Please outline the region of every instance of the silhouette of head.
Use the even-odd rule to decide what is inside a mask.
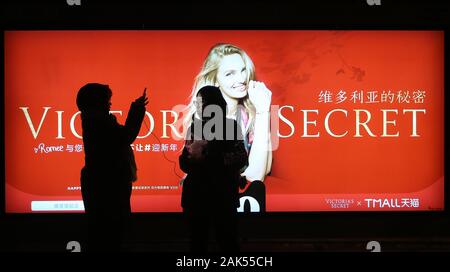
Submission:
[[[201,108],[203,112],[207,106],[214,105],[218,106],[221,110],[223,115],[221,116],[225,117],[226,115],[227,108],[227,104],[219,88],[214,86],[205,86],[201,88],[197,94],[197,101],[201,104]],[[200,109],[200,105],[199,105],[198,109]]]
[[[80,88],[78,93],[76,101],[78,108],[81,112],[100,111],[109,112],[111,103],[110,104],[111,95],[112,97],[112,92],[108,85],[105,85],[97,83],[89,83]]]

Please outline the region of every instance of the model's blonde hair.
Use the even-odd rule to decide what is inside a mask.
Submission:
[[[248,86],[249,80],[255,80],[255,68],[253,63],[249,56],[245,52],[245,51],[238,47],[230,44],[217,44],[211,48],[206,58],[201,70],[197,76],[196,76],[190,97],[190,101],[187,112],[184,119],[184,123],[187,129],[192,122],[192,118],[196,111],[195,103],[198,91],[203,87],[208,85],[217,86],[217,74],[220,63],[224,56],[235,54],[239,54],[243,59],[247,72],[246,85]],[[247,92],[247,95],[239,100],[239,104],[243,105],[249,117],[250,124],[245,132],[243,133],[246,134],[253,129],[253,123],[256,112],[254,105],[251,103]]]

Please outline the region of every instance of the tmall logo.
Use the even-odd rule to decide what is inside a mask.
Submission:
[[[367,0],[367,4],[371,6],[375,6],[373,5],[380,6],[381,4],[381,0]]]
[[[70,6],[75,6],[73,5],[80,6],[81,4],[81,0],[66,0],[67,4]]]

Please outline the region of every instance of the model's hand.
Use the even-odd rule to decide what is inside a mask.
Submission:
[[[249,83],[248,90],[249,99],[255,107],[257,112],[268,112],[270,109],[272,92],[269,90],[263,82],[254,81],[250,81]]]
[[[141,96],[134,101],[134,103],[138,105],[138,106],[142,106],[145,107],[148,103],[148,98],[146,94],[146,88],[145,88],[142,96]]]

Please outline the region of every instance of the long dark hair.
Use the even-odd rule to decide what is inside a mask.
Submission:
[[[219,88],[214,86],[203,86],[199,91],[197,95],[197,97],[201,96],[202,100],[202,110],[203,110],[208,106],[212,105],[216,105],[219,106],[222,111],[223,115],[223,117],[226,117],[227,108],[227,104]]]

